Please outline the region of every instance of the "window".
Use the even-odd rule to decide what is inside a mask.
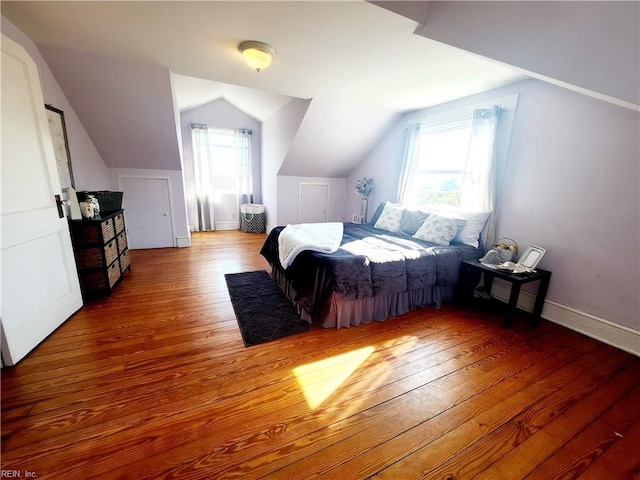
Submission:
[[[246,151],[248,147],[248,143],[243,145],[236,145],[235,131],[209,128],[208,133],[209,161],[213,162],[211,167],[212,173],[212,188],[214,195],[234,194],[238,191],[240,179],[240,172],[243,170],[238,160],[240,158],[248,158]],[[237,151],[244,148],[245,152]]]
[[[399,202],[405,206],[435,209],[442,207],[474,211],[489,211],[493,209],[492,188],[492,175],[495,134],[500,108],[496,106],[488,109],[469,110],[465,113],[411,125],[407,129],[407,135],[405,147],[405,161],[399,185]]]
[[[240,204],[253,201],[253,191],[251,149],[251,130],[243,129],[230,130],[232,129],[209,128],[204,124],[192,123],[191,127],[192,137],[192,156],[185,155],[185,164],[190,164],[190,175],[185,175],[185,184],[188,198],[187,203],[191,226],[194,231],[204,231],[222,228],[236,228],[238,224]]]
[[[421,129],[418,141],[417,161],[412,188],[407,200],[410,205],[443,205],[460,207],[467,156],[471,134],[471,120],[465,125],[457,125],[449,129],[434,131],[426,129]]]

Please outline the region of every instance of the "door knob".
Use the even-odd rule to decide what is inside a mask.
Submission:
[[[71,205],[69,200],[62,200],[60,196],[61,195],[55,195],[55,199],[57,206],[59,218],[64,218],[63,205],[67,206]]]

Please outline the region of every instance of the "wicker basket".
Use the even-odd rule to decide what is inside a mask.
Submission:
[[[518,246],[515,240],[508,237],[504,237],[496,240],[494,247],[497,252],[499,257],[502,262],[513,261],[518,250]],[[507,248],[502,248],[498,246],[502,244],[509,246],[516,246],[515,250]]]
[[[95,191],[90,193],[95,196],[98,201],[100,208],[100,212],[111,212],[120,210],[122,208],[122,204],[123,192],[117,191]]]
[[[86,191],[82,192],[77,192],[78,201],[80,202],[84,201],[87,195],[92,195],[97,199],[101,213],[110,212],[121,210],[122,204],[123,192],[117,191]]]

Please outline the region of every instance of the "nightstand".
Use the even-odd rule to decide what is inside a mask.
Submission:
[[[522,284],[539,281],[539,285],[536,293],[533,311],[531,312],[532,324],[536,325],[540,317],[551,277],[551,272],[537,268],[531,273],[512,273],[508,271],[493,269],[484,265],[477,260],[464,260],[461,264],[459,293],[463,300],[470,298],[473,293],[473,289],[479,280],[480,274],[484,274],[484,285],[486,291],[490,293],[494,278],[498,278],[511,284],[511,291],[505,313],[503,325],[506,328],[512,328],[513,318],[517,311],[517,304]]]

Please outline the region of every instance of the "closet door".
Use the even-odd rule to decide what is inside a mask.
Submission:
[[[123,192],[123,205],[126,223],[127,236],[129,248],[136,249],[174,247],[174,240],[170,191],[170,183],[169,178],[117,175],[118,188]]]
[[[300,183],[299,187],[300,191],[300,211],[299,213],[300,223],[320,223],[328,221],[329,189],[329,184],[313,183]]]

